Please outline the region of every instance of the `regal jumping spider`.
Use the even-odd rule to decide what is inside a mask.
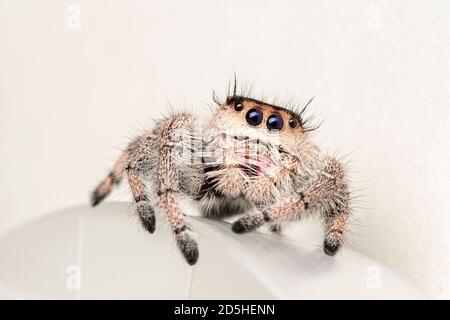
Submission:
[[[237,94],[235,85],[233,92],[223,104],[215,99],[218,105],[209,120],[201,124],[194,115],[187,113],[173,115],[157,122],[153,128],[132,142],[120,157],[110,173],[92,193],[91,202],[93,206],[101,202],[120,181],[122,176],[126,175],[133,195],[137,213],[145,229],[152,234],[155,230],[155,211],[161,211],[167,218],[174,233],[178,246],[190,266],[198,260],[199,251],[180,206],[180,199],[186,196],[198,203],[204,216],[209,217],[226,216],[239,213],[246,214],[232,224],[232,231],[239,233],[250,232],[266,224],[274,231],[279,231],[282,223],[297,220],[309,214],[319,214],[323,219],[325,227],[324,253],[334,255],[343,242],[349,215],[349,189],[345,171],[342,164],[335,158],[325,154],[311,141],[310,132],[312,128],[308,127],[303,118],[304,109],[298,112]]]

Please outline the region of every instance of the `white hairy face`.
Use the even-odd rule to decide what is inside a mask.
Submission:
[[[263,183],[266,187],[260,198],[267,197],[267,193],[274,193],[274,185],[284,179],[298,162],[299,151],[307,140],[307,134],[304,130],[300,116],[288,110],[252,99],[240,97],[227,98],[226,103],[217,109],[207,127],[209,131],[204,157],[207,163],[217,168],[208,174],[221,186],[221,190],[231,196],[236,196],[252,190],[251,198],[255,193],[253,187],[261,187]]]

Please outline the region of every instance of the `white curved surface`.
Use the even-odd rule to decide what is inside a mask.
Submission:
[[[306,246],[280,236],[260,233],[237,235],[231,232],[229,224],[197,217],[189,219],[197,234],[200,250],[200,259],[194,267],[188,266],[179,254],[168,228],[159,216],[156,231],[152,236],[140,228],[128,205],[123,203],[105,203],[94,209],[84,206],[72,208],[55,213],[21,228],[0,238],[0,296],[4,298],[47,298],[68,299],[77,298],[88,299],[103,298],[186,299],[264,299],[279,298],[294,299],[331,298],[382,299],[403,298],[410,299],[425,298],[422,294],[399,277],[389,269],[374,261],[345,248],[334,258],[324,255],[321,248]]]

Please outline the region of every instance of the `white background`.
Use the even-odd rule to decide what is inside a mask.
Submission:
[[[56,209],[87,202],[89,192],[106,173],[130,137],[169,110],[167,99],[176,107],[184,107],[205,114],[213,88],[223,93],[234,71],[243,82],[254,84],[255,89],[280,96],[317,97],[311,109],[325,121],[316,138],[325,149],[349,156],[352,179],[361,197],[357,204],[351,244],[355,249],[389,265],[433,298],[448,298],[450,283],[450,229],[448,197],[450,193],[450,1],[397,1],[181,1],[62,1],[0,0],[0,197],[2,204],[0,215],[0,233]],[[129,200],[126,188],[112,195],[113,200]]]

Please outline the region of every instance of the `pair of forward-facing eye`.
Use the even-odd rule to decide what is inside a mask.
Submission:
[[[252,108],[246,112],[246,122],[252,126],[257,126],[261,124],[264,119],[264,116],[261,110],[257,108]],[[284,125],[284,121],[281,115],[277,113],[274,113],[267,118],[266,124],[269,131],[280,131]],[[298,123],[296,119],[290,119],[289,124],[292,128],[296,127]],[[237,103],[235,106],[236,111],[242,111],[243,107],[242,103]]]
[[[257,108],[251,108],[246,114],[246,122],[252,126],[257,126],[261,124],[264,118],[263,114],[261,110]],[[266,124],[269,131],[279,131],[283,128],[284,124],[284,121],[280,114],[271,114],[267,119]]]

